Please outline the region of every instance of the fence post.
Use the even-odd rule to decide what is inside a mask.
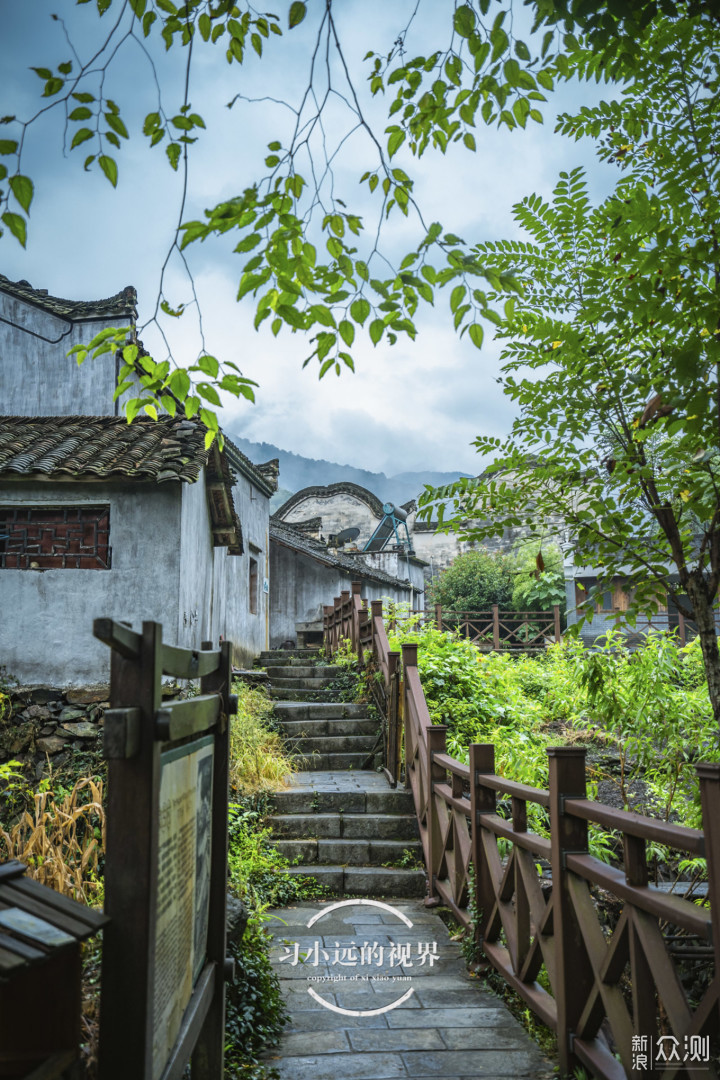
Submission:
[[[493,628],[493,647],[496,651],[500,651],[500,638],[499,615],[499,606],[496,604],[492,606]]]
[[[437,630],[442,631],[442,604],[435,604],[435,616],[436,626]]]
[[[715,971],[720,970],[720,764],[703,762],[695,765],[700,784],[700,790],[707,865],[709,896],[711,910],[713,941],[715,956]],[[720,1020],[720,1005],[716,1004],[716,1030]]]
[[[351,584],[351,595],[352,599],[351,616],[351,639],[353,650],[358,656],[359,660],[362,661],[360,646],[359,623],[357,607],[355,601],[355,597],[360,598],[361,590],[362,586],[360,581],[353,581]]]
[[[560,1075],[570,1074],[579,1063],[573,1051],[574,1035],[583,1005],[591,992],[593,979],[589,974],[585,948],[568,887],[567,854],[587,853],[587,822],[565,813],[564,805],[567,798],[586,798],[585,749],[565,746],[548,748],[549,769],[553,920],[556,974],[554,990],[557,1013],[557,1039]]]
[[[105,872],[106,899],[105,912],[111,919],[103,934],[102,980],[105,990],[101,1020],[99,1074],[105,1080],[122,1080],[127,1076],[149,1076],[152,1049],[147,1025],[153,1011],[153,985],[152,964],[147,978],[148,958],[155,954],[155,925],[151,917],[157,892],[157,850],[159,821],[152,795],[157,783],[148,783],[148,776],[160,777],[160,755],[154,736],[154,719],[161,702],[161,669],[162,625],[143,621],[140,657],[128,660],[112,649],[110,699],[114,708],[139,707],[140,714],[138,751],[131,757],[108,760],[107,850],[109,855]],[[127,835],[133,836],[132,850],[127,849]]]
[[[492,814],[496,812],[496,791],[479,784],[479,774],[494,774],[495,770],[494,744],[471,744],[469,748],[471,819],[471,857],[474,868],[475,890],[474,901],[477,920],[474,932],[477,946],[482,947],[488,917],[494,903],[494,893],[489,865],[485,853],[482,834],[482,814]]]
[[[444,754],[446,750],[446,741],[447,725],[433,725],[426,730],[427,745],[426,774],[427,778],[426,793],[427,800],[426,821],[428,844],[427,869],[428,873],[428,895],[425,902],[426,906],[437,906],[440,901],[436,888],[436,882],[441,860],[442,842],[439,819],[435,811],[435,800],[432,786],[436,781],[442,783],[445,779],[445,768],[433,762],[433,754]]]
[[[334,605],[324,605],[323,610],[324,616],[323,620],[324,624],[324,647],[325,657],[329,660],[332,656],[332,619],[334,612]]]
[[[388,682],[385,688],[388,732],[387,756],[386,763],[393,781],[396,785],[399,775],[399,744],[398,721],[398,671],[400,655],[397,651],[390,651],[388,655]]]
[[[213,859],[210,871],[209,928],[206,950],[207,960],[215,964],[214,978],[215,986],[211,1005],[198,1037],[191,1059],[191,1080],[213,1080],[224,1075],[226,950],[227,898],[227,821],[229,794],[229,726],[232,709],[230,699],[232,676],[232,644],[225,640],[221,644],[221,662],[217,670],[201,679],[201,694],[218,693],[222,698],[222,710],[214,743],[212,805]],[[210,641],[201,643],[204,650],[213,648]],[[223,836],[224,848],[218,848],[218,836]]]
[[[371,601],[370,605],[371,611],[372,645],[373,656],[377,661],[378,657],[378,652],[377,643],[375,637],[375,623],[374,621],[376,617],[382,618],[383,602],[381,599],[376,599]]]
[[[407,676],[408,668],[417,668],[417,654],[418,646],[414,643],[401,644],[402,658],[402,715],[405,734],[404,742],[405,752],[405,785],[406,789],[411,789],[411,774],[409,753],[414,749],[410,744],[411,740],[416,740],[417,736],[415,732],[410,731],[409,711],[407,703],[408,691],[408,680]]]
[[[554,618],[554,629],[556,642],[559,642],[561,638],[561,623],[559,606],[557,604],[553,606]]]

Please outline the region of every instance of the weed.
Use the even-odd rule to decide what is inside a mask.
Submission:
[[[238,714],[231,719],[230,742],[230,784],[237,792],[246,794],[264,790],[277,790],[287,786],[286,777],[294,771],[292,760],[286,753],[273,715],[274,703],[263,690],[253,688],[244,683],[234,683],[234,689],[238,697]]]

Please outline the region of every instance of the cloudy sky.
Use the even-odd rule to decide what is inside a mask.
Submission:
[[[228,400],[220,420],[238,433],[302,454],[385,472],[428,469],[477,471],[480,465],[470,444],[477,433],[504,434],[513,416],[496,382],[498,350],[491,341],[479,353],[467,339],[459,341],[452,328],[447,296],[440,294],[434,308],[418,312],[418,340],[374,347],[355,339],[356,374],[330,375],[318,383],[316,367],[301,368],[312,347],[302,335],[283,332],[274,340],[266,323],[254,332],[252,298],[235,301],[242,257],[231,253],[234,242],[222,238],[188,250],[201,310],[207,351],[232,361],[260,384],[256,405]],[[105,92],[118,101],[132,137],[118,156],[121,177],[116,192],[98,172],[82,170],[86,146],[64,155],[61,111],[51,111],[28,129],[22,168],[36,183],[27,251],[6,235],[0,241],[0,272],[67,298],[90,299],[111,295],[130,283],[138,290],[141,325],[153,315],[160,271],[178,216],[181,178],[170,170],[161,147],[150,150],[139,133],[144,115],[156,106],[153,70],[131,39],[118,52],[106,77]],[[555,114],[608,94],[593,87],[567,87],[545,106],[546,123],[515,132],[478,129],[476,154],[453,146],[445,157],[429,151],[419,162],[401,152],[394,160],[416,179],[416,196],[426,221],[437,221],[470,242],[519,235],[510,215],[513,202],[533,192],[549,196],[560,170],[586,164],[596,198],[608,192],[613,174],[594,162],[592,146],[553,135]],[[304,25],[272,41],[262,62],[251,52],[243,67],[226,64],[223,48],[197,49],[190,90],[193,111],[203,114],[208,126],[191,155],[186,219],[202,216],[203,209],[236,194],[262,174],[266,143],[287,136],[294,118],[289,110],[266,100],[225,107],[236,94],[296,102],[305,86],[321,1],[311,0]],[[65,29],[82,60],[89,58],[105,34],[120,0],[99,20],[93,3],[77,8],[72,0],[0,0],[0,115],[32,116],[42,104],[42,83],[30,66],[54,67],[72,57]],[[364,55],[370,49],[387,53],[415,6],[415,0],[337,0],[335,7],[345,55],[364,108],[379,134],[386,124],[380,101],[368,99]],[[345,142],[335,160],[335,193],[374,224],[377,202],[362,195],[358,177],[375,163],[368,138],[358,132]],[[410,54],[428,52],[446,41],[449,3],[425,0],[405,42]],[[153,52],[171,115],[183,101],[179,49],[167,53],[156,42]],[[169,331],[176,358],[191,362],[201,344],[193,308]],[[417,222],[390,219],[381,243],[391,258],[415,245],[423,235]],[[338,97],[325,114],[325,136],[332,150],[349,130],[348,114]],[[174,305],[191,299],[183,269],[175,259],[166,276],[166,294]],[[148,325],[142,337],[158,360],[165,354],[154,327]],[[288,2],[275,7],[286,26]],[[336,63],[330,62],[334,79],[342,78]]]

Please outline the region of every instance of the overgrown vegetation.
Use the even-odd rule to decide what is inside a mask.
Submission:
[[[518,542],[511,555],[479,549],[469,551],[457,557],[450,566],[435,579],[429,591],[430,603],[441,605],[445,610],[472,612],[489,611],[495,603],[502,609],[513,611],[548,611],[556,604],[564,606],[565,594],[561,551],[556,544],[528,540]]]
[[[475,741],[495,744],[496,772],[535,787],[548,787],[547,747],[575,741],[588,746],[589,794],[604,801],[697,828],[702,824],[694,761],[719,759],[699,641],[680,648],[674,636],[652,631],[633,653],[622,647],[620,634],[609,632],[602,649],[587,649],[580,640],[567,638],[536,656],[484,653],[456,635],[423,625],[411,616],[398,622],[389,637],[391,649],[405,642],[417,642],[419,672],[432,721],[448,725],[448,753],[467,763],[469,745]],[[594,854],[612,859],[616,849],[614,836],[595,828],[591,838]],[[703,873],[703,860],[684,860],[672,866],[684,876]],[[527,806],[533,828],[544,830],[544,811]],[[669,854],[651,845],[650,856],[662,864]]]
[[[264,691],[250,687],[247,683],[237,682],[233,686],[238,698],[238,714],[232,718],[230,734],[230,786],[237,792],[246,794],[266,790],[276,790],[286,786],[286,779],[294,770],[292,759],[285,751],[273,714],[273,702]]]

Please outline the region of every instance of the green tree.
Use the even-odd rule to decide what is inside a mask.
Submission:
[[[576,138],[593,137],[601,158],[615,163],[621,173],[613,196],[593,208],[581,169],[561,176],[550,204],[533,194],[514,208],[528,240],[479,245],[476,258],[501,272],[512,266],[521,287],[520,296],[499,288],[494,294],[496,334],[503,342],[504,390],[521,410],[507,439],[477,438],[477,450],[495,459],[487,475],[435,493],[463,508],[455,518],[493,519],[466,532],[478,538],[555,515],[564,518],[572,533],[576,565],[597,567],[600,578],[588,597],[589,606],[616,574],[630,580],[635,590],[629,617],[652,609],[667,593],[699,629],[711,702],[720,728],[720,658],[713,616],[720,578],[720,246],[718,116],[720,105],[720,30],[714,21],[658,19],[643,42],[641,62],[619,100],[559,118],[562,130]]]
[[[431,592],[431,602],[452,611],[477,611],[488,610],[495,604],[505,608],[510,606],[514,582],[514,561],[508,556],[479,549],[459,555],[446,570],[442,572],[433,584]]]
[[[511,602],[514,611],[548,611],[558,604],[564,613],[566,600],[562,552],[557,544],[526,541],[519,544],[515,553],[516,562]]]
[[[480,347],[483,335],[480,315],[488,315],[486,288],[511,287],[512,276],[487,265],[438,222],[426,223],[415,201],[413,180],[392,159],[404,142],[418,158],[430,147],[444,152],[455,141],[475,152],[477,121],[514,128],[541,121],[546,92],[578,70],[586,77],[622,78],[636,64],[642,41],[658,12],[654,0],[589,5],[560,0],[532,0],[535,22],[529,43],[516,36],[510,0],[447,1],[447,37],[411,57],[404,46],[418,5],[408,4],[406,24],[392,44],[366,56],[370,93],[388,96],[388,122],[382,135],[371,130],[356,87],[362,75],[349,70],[331,0],[311,5],[295,0],[286,6],[287,20],[231,0],[76,0],[87,19],[105,19],[97,48],[84,58],[69,39],[66,58],[34,67],[40,100],[36,111],[25,117],[3,116],[0,143],[0,228],[25,245],[35,185],[25,165],[36,122],[50,113],[57,117],[64,150],[76,153],[85,170],[99,169],[114,187],[119,183],[123,147],[132,134],[125,119],[146,85],[149,99],[141,133],[151,147],[163,148],[170,168],[184,172],[183,192],[151,322],[177,318],[197,305],[186,249],[210,237],[225,234],[234,251],[246,255],[237,294],[254,298],[256,328],[267,320],[274,335],[284,328],[305,334],[320,375],[354,367],[352,349],[357,333],[366,332],[373,344],[394,344],[400,335],[416,336],[414,317],[419,303],[433,303],[438,290],[453,283],[449,302],[455,328]],[[250,50],[273,64],[272,44],[287,28],[291,31],[307,18],[316,20],[316,38],[308,60],[308,79],[294,104],[297,122],[290,140],[270,139],[263,176],[239,179],[237,193],[206,211],[203,220],[185,220],[189,154],[201,153],[206,120],[192,106],[193,72],[203,52],[214,49],[232,65],[243,63]],[[199,413],[213,437],[220,390],[253,399],[253,385],[234,364],[202,351],[193,363],[177,368],[141,353],[123,327],[76,350],[78,359],[120,347],[124,355],[118,393],[136,388],[126,407],[129,420],[142,408],[153,417],[161,407],[173,413],[180,402],[189,416]],[[346,138],[356,130],[367,136],[367,166],[360,180],[376,198],[376,218],[368,223],[338,198],[333,188],[334,160]],[[377,243],[381,223],[397,214],[417,219],[416,241],[404,257],[389,263]],[[105,89],[109,69],[121,67],[127,49],[140,49],[149,64],[147,81],[125,80],[122,100],[110,99]],[[347,129],[333,150],[312,138],[323,130],[328,109],[343,101],[347,108]],[[707,21],[718,20],[719,0],[665,0],[663,11],[681,14],[698,10]],[[166,295],[166,270],[173,259],[189,272],[186,297]],[[179,101],[172,88],[179,72],[154,62],[160,48],[173,54],[185,89]],[[575,33],[586,33],[593,51],[583,55]],[[36,13],[27,3],[29,33]]]

